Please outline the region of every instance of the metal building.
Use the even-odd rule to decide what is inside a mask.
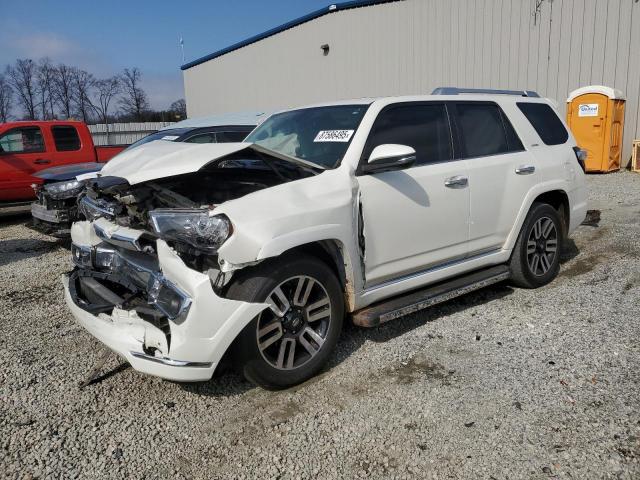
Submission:
[[[322,101],[358,97],[429,93],[437,86],[454,86],[536,90],[542,95],[556,100],[563,115],[568,93],[581,86],[600,84],[623,90],[627,99],[622,166],[629,162],[632,140],[640,137],[640,2],[635,0],[365,0],[335,4],[184,65],[183,69],[187,107],[190,117],[233,111],[282,108]]]

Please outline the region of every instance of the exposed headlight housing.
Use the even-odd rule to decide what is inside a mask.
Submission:
[[[70,181],[65,181],[48,184],[44,186],[45,191],[54,199],[62,199],[71,198],[76,196],[83,190],[85,183],[84,181],[72,180],[68,180]]]
[[[205,209],[158,209],[149,212],[152,225],[159,237],[165,240],[174,241],[185,243],[201,251],[208,253],[215,253],[218,249],[228,238],[232,231],[231,222],[223,215],[210,215],[210,211]]]

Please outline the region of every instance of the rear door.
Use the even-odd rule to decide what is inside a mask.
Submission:
[[[455,122],[460,149],[468,164],[470,196],[469,257],[481,255],[499,250],[505,242],[510,232],[527,193],[537,180],[537,165],[534,157],[526,151],[507,117],[499,106],[493,102],[452,102],[451,110],[455,112]]]
[[[0,134],[0,201],[10,201],[27,200],[35,196],[31,184],[41,182],[32,176],[35,172],[51,166],[47,154],[44,136],[40,126],[22,126],[13,128]]]

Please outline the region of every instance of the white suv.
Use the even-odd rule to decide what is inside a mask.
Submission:
[[[101,342],[128,360],[135,369],[172,380],[191,381],[209,380],[225,353],[253,382],[271,389],[294,385],[314,375],[326,362],[339,337],[345,314],[358,325],[371,326],[508,278],[517,286],[532,288],[543,286],[557,276],[562,242],[583,220],[586,213],[586,191],[580,149],[550,102],[531,92],[437,89],[433,95],[340,101],[282,112],[271,116],[241,143],[195,145],[154,141],[106,165],[99,176],[91,181],[79,205],[88,220],[72,225],[72,255],[76,267],[64,280],[67,303],[76,319]]]

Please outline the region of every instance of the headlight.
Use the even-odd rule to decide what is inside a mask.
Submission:
[[[226,217],[219,215],[211,216],[208,210],[192,209],[159,209],[148,212],[154,229],[160,238],[186,243],[202,251],[209,253],[215,253],[231,234],[231,224]]]
[[[84,187],[84,182],[76,180],[66,181],[53,183],[45,185],[44,188],[51,197],[55,199],[64,199],[74,197],[80,193]]]

